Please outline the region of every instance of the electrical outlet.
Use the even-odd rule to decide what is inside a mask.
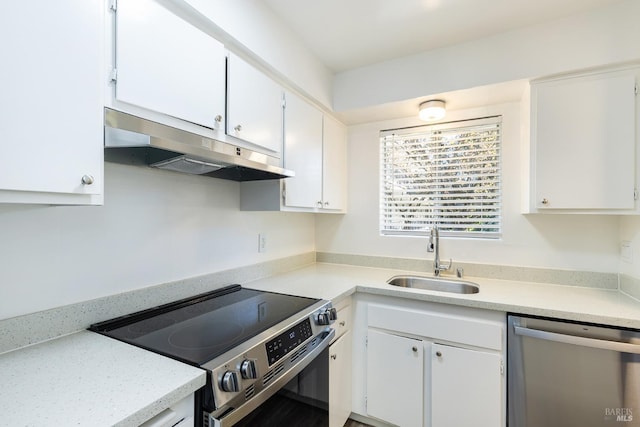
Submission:
[[[633,254],[632,245],[630,241],[622,241],[621,244],[621,260],[628,263],[633,263]]]
[[[261,253],[267,252],[266,251],[266,246],[267,242],[266,239],[266,235],[263,233],[259,233],[258,236],[258,252]]]

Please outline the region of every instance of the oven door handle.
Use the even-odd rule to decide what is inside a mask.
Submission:
[[[271,397],[306,367],[323,351],[327,348],[335,336],[335,330],[331,327],[319,345],[307,354],[294,366],[262,390],[251,399],[241,406],[234,410],[226,413],[219,419],[215,418],[209,414],[209,425],[215,427],[231,427]]]
[[[518,326],[514,326],[516,335],[525,336],[538,339],[594,348],[614,351],[628,353],[640,354],[640,345],[636,344],[605,340],[562,334],[534,329]]]

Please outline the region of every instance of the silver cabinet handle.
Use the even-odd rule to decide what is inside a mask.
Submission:
[[[94,177],[91,175],[84,175],[81,179],[82,184],[86,185],[90,185],[94,183]]]
[[[549,203],[548,199],[544,198],[541,201],[541,202],[543,205],[547,205]]]
[[[438,357],[442,357],[442,352],[438,351],[436,353],[437,358]]]
[[[216,115],[214,119],[216,121],[214,122],[220,123],[222,120],[222,116],[220,115]]]
[[[418,350],[417,346],[413,346],[412,349],[413,352],[417,352]]]
[[[239,124],[240,125],[236,125],[234,128],[234,129],[236,132],[240,132],[242,130],[242,126]]]
[[[562,334],[517,326],[514,326],[515,333],[518,335],[539,339],[594,348],[629,353],[640,354],[640,344],[635,344],[627,343],[575,336]]]
[[[346,323],[345,321],[341,321],[340,323],[339,321],[339,326],[344,327]]]
[[[333,354],[329,357],[331,357],[331,359],[336,360],[337,358],[337,354]]]
[[[328,202],[324,202],[324,207],[328,207],[329,206],[329,202],[327,201]]]

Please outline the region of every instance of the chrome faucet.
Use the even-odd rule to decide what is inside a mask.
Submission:
[[[450,259],[448,264],[441,263],[440,259],[439,244],[439,229],[435,224],[430,231],[429,241],[427,247],[427,252],[434,252],[434,259],[433,263],[434,273],[435,276],[439,276],[442,271],[447,271],[451,269],[452,263],[452,259]]]

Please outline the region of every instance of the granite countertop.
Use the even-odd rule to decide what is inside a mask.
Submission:
[[[527,314],[631,328],[640,329],[640,301],[617,290],[574,286],[546,284],[474,277],[465,277],[461,280],[476,282],[480,287],[480,292],[476,294],[459,294],[394,287],[385,283],[389,278],[401,274],[425,275],[424,272],[414,272],[397,270],[336,264],[326,264],[318,263],[280,275],[249,282],[245,286],[252,288],[332,300],[336,301],[356,292],[412,299],[523,314]]]
[[[0,355],[0,376],[2,383],[0,390],[1,425],[14,426],[38,426],[42,425],[59,426],[85,425],[100,426],[137,426],[191,394],[205,384],[205,371],[92,332],[82,331],[53,340],[30,346]]]

